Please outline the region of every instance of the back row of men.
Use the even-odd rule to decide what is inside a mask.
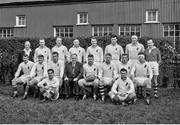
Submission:
[[[161,61],[161,57],[159,49],[155,47],[152,39],[147,41],[148,47],[145,51],[144,46],[137,41],[137,36],[133,34],[132,39],[132,43],[127,44],[125,54],[122,47],[117,44],[117,36],[112,36],[110,45],[106,46],[104,56],[102,48],[98,46],[96,38],[91,38],[92,45],[87,48],[86,54],[84,48],[79,46],[79,40],[77,39],[73,40],[74,46],[69,49],[69,53],[66,47],[62,45],[62,39],[58,37],[56,40],[56,46],[52,48],[52,52],[51,50],[45,46],[45,39],[39,39],[40,45],[35,51],[34,56],[34,63],[32,62],[33,58],[30,47],[30,42],[25,42],[25,48],[22,53],[19,54],[19,59],[20,63],[14,79],[12,81],[14,92],[14,97],[18,96],[17,95],[17,84],[22,83],[27,84],[23,98],[26,99],[28,94],[29,87],[33,86],[35,95],[37,95],[38,87],[44,96],[43,102],[47,100],[52,99],[53,94],[58,91],[63,85],[64,89],[65,99],[69,99],[72,89],[76,99],[80,98],[79,97],[79,89],[82,89],[84,94],[83,99],[87,98],[86,90],[86,86],[93,86],[93,97],[95,101],[97,99],[98,87],[102,102],[105,100],[105,95],[104,91],[106,86],[110,86],[111,88],[109,95],[112,100],[116,102],[122,102],[125,104],[132,102],[136,99],[136,95],[135,90],[137,90],[139,86],[146,86],[146,103],[149,104],[150,103],[149,99],[151,87],[151,80],[153,81],[154,91],[154,97],[158,99],[157,90],[158,85],[157,78],[159,74],[159,65]],[[23,75],[19,77],[21,70],[23,73]]]

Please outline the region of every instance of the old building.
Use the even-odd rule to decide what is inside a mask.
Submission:
[[[123,35],[129,35],[136,34],[140,37],[144,36],[157,37],[169,37],[176,41],[180,40],[180,0],[87,0],[37,0],[24,0],[18,1],[14,0],[9,0],[9,2],[2,2],[0,5],[0,37],[13,37],[11,36],[20,37],[49,37],[60,36],[65,37],[88,36],[100,36],[112,34]]]

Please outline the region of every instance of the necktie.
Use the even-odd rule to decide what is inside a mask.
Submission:
[[[72,64],[72,74],[74,74],[75,64]]]

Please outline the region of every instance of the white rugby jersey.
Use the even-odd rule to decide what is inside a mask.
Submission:
[[[61,65],[63,64],[58,61],[57,63],[56,63],[52,61],[48,64],[48,69],[53,69],[54,71],[54,76],[56,76],[58,78],[62,78],[64,73],[64,65]]]
[[[98,77],[100,78],[104,77],[111,78],[117,78],[118,76],[116,66],[111,62],[110,64],[106,64],[105,62],[102,64],[101,64]]]
[[[132,60],[138,60],[138,53],[140,52],[144,52],[144,46],[140,43],[136,43],[138,44],[134,45],[131,43],[129,44],[127,44],[126,47],[126,52],[129,56],[129,59]]]
[[[70,48],[69,51],[69,60],[72,60],[70,58],[72,53],[73,55],[73,53],[77,54],[77,58],[79,58],[76,60],[82,63],[84,60],[85,62],[85,49],[79,46],[80,47],[74,47],[74,46]]]
[[[52,49],[52,52],[58,52],[59,56],[59,60],[64,60],[64,62],[66,57],[67,59],[68,54],[68,52],[67,48],[63,45],[59,46],[60,47],[56,46],[55,45]]]
[[[38,76],[45,77],[49,76],[47,74],[47,64],[48,63],[44,62],[41,64],[38,62],[36,62],[33,66],[31,71],[30,74],[31,77],[35,77],[37,75]]]
[[[103,62],[103,51],[101,47],[97,46],[95,48],[91,46],[87,48],[86,57],[86,61],[87,59],[89,54],[92,54],[94,57],[94,62],[101,63]]]
[[[23,72],[23,75],[30,75],[31,70],[34,64],[32,61],[28,61],[27,63],[21,62],[23,63],[20,63],[16,72],[15,75],[16,78],[19,76],[21,71]]]
[[[123,48],[119,45],[118,44],[114,45],[110,44],[111,45],[106,46],[105,51],[105,55],[107,53],[111,53],[112,57],[112,60],[119,60],[121,56],[124,52]]]
[[[51,59],[51,52],[49,48],[45,46],[44,48],[39,47],[35,49],[34,60],[34,62],[38,62],[38,55],[43,55],[44,57],[44,61],[48,63]]]

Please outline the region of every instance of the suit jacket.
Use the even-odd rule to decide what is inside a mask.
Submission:
[[[23,63],[23,56],[25,53],[25,51],[24,50],[20,50],[18,53],[17,62],[18,66],[22,61]],[[34,58],[33,59],[34,56],[34,52],[33,49],[30,53],[29,58],[30,61],[34,62],[34,59],[33,61]]]
[[[82,63],[78,62],[76,62],[74,71],[74,75],[73,72],[72,62],[68,62],[70,63],[66,63],[65,69],[64,72],[64,79],[65,77],[72,78],[76,78],[81,79],[83,76],[83,67]]]

